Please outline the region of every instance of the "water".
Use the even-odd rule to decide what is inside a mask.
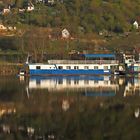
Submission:
[[[79,76],[75,77],[69,76],[67,77],[32,77],[28,78],[20,77],[0,77],[0,139],[7,140],[49,140],[53,139],[60,140],[80,140],[93,139],[97,140],[99,139],[103,140],[122,139],[139,139],[140,135],[139,131],[140,129],[140,115],[139,117],[140,109],[140,79],[135,77],[114,77],[102,76],[98,77],[88,76]]]

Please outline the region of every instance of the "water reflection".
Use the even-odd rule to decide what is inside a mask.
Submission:
[[[119,89],[119,84],[114,77],[106,76],[99,77],[93,76],[78,76],[72,77],[74,76],[69,76],[67,77],[31,77],[29,80],[29,82],[26,88],[27,88],[27,93],[29,94],[30,91],[37,89],[45,89],[49,92],[69,92],[67,91],[79,92],[86,96],[115,96],[116,93]]]
[[[138,108],[136,108],[134,114],[136,118],[138,118],[140,113],[140,109]]]
[[[58,92],[66,92],[71,91],[82,93],[82,95],[89,96],[114,96],[121,91],[121,93],[124,97],[129,96],[140,96],[140,78],[138,77],[123,77],[105,76],[71,76],[67,77],[30,77],[28,80],[28,82],[26,88],[31,91],[33,90],[42,89],[46,89],[49,93]],[[24,79],[20,80],[23,81],[23,80]]]
[[[27,77],[29,78],[22,77],[21,79],[10,77],[0,78],[0,139],[19,140],[39,140],[58,139],[62,140],[71,139],[75,140],[96,139],[139,139],[140,135],[139,131],[140,129],[140,110],[139,85],[140,79],[135,77],[124,77],[102,76],[98,77],[93,76],[83,77],[79,76],[75,77],[70,76],[68,77]]]
[[[125,84],[124,97],[129,96],[135,96],[133,95],[137,96],[136,95],[140,96],[140,78],[138,77],[135,77],[131,78],[128,80],[126,86]]]

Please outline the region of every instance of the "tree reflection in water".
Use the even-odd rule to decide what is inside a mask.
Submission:
[[[95,81],[96,87],[92,88],[76,88],[70,89],[65,86],[64,90],[48,90],[48,88],[43,88],[29,89],[29,97],[27,97],[26,88],[29,84],[29,80],[21,83],[15,78],[9,77],[11,78],[4,78],[5,80],[0,79],[0,139],[19,140],[35,140],[56,139],[69,140],[73,139],[77,140],[94,139],[134,139],[138,139],[140,135],[139,131],[140,127],[139,123],[140,123],[139,113],[140,101],[138,85],[136,83],[135,94],[127,94],[124,98],[124,93],[127,86],[131,84],[134,88],[135,84],[131,82],[135,80],[133,80],[124,78],[124,82],[119,85],[118,79],[114,82],[118,85],[114,96],[98,96],[97,92],[98,93],[102,93],[110,90],[113,91],[111,87],[106,90],[101,84],[97,89],[97,83]],[[94,96],[86,96],[89,94],[82,94],[88,91],[94,91]],[[105,84],[108,82],[104,82]]]

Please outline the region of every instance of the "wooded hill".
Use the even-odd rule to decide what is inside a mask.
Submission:
[[[55,3],[51,5],[46,2],[47,3],[39,2],[38,4],[37,0],[3,0],[0,5],[1,9],[5,7],[9,4],[11,5],[11,12],[7,14],[3,15],[0,16],[1,19],[5,24],[16,25],[28,24],[37,26],[42,27],[58,27],[62,28],[63,27],[67,27],[71,32],[75,33],[79,33],[79,34],[92,32],[109,31],[117,33],[127,32],[132,30],[132,26],[133,22],[137,20],[138,22],[140,19],[140,1],[138,0],[83,0],[53,0],[56,2]],[[29,2],[33,3],[35,9],[33,11],[29,12],[26,11],[21,13],[17,10],[20,8],[26,8]],[[42,1],[44,0],[39,0]]]
[[[111,50],[113,52],[118,51],[122,51],[130,50],[131,52],[136,48],[140,48],[140,32],[132,27],[135,20],[140,24],[140,0],[75,0],[54,0],[54,4],[49,4],[47,0],[44,2],[40,2],[44,0],[40,0],[5,0],[1,0],[0,5],[1,12],[5,7],[6,9],[10,4],[10,12],[3,14],[1,13],[0,16],[1,22],[6,26],[16,26],[17,28],[16,32],[14,36],[4,36],[0,37],[0,60],[4,58],[4,61],[11,60],[13,61],[11,55],[17,55],[14,60],[22,61],[28,53],[32,53],[34,56],[37,63],[39,58],[41,62],[44,58],[44,55],[48,57],[48,54],[55,54],[54,58],[61,57],[67,57],[69,52],[72,50],[74,50],[82,52],[86,50],[93,53],[101,50],[101,53],[105,53],[107,50]],[[65,28],[69,30],[71,36],[75,39],[71,40],[60,40],[61,32]],[[33,4],[34,8],[31,12],[27,11],[27,7],[29,6],[29,2]],[[20,13],[19,9],[24,9],[26,10]],[[52,38],[50,40],[49,35],[51,34]],[[103,33],[103,36],[98,34]]]

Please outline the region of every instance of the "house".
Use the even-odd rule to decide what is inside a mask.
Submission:
[[[139,25],[137,21],[136,20],[133,24],[133,27],[136,29],[140,28],[139,27]]]
[[[30,4],[29,2],[26,10],[29,12],[34,10],[34,6],[30,1]]]
[[[55,0],[48,0],[47,3],[51,5],[53,5],[55,2]]]
[[[11,9],[9,5],[8,8],[4,8],[2,11],[2,13],[3,15],[9,13],[10,13],[10,9]]]
[[[36,3],[45,3],[47,1],[45,0],[36,0]]]
[[[25,12],[25,9],[24,8],[20,8],[18,9],[19,13],[21,13]]]
[[[63,0],[35,0],[36,3],[44,3],[50,5],[54,5],[56,1],[59,2],[63,3]]]
[[[6,28],[10,31],[12,31],[16,30],[16,27],[9,26]]]
[[[7,30],[7,26],[6,28],[3,24],[0,24],[0,30]]]
[[[70,34],[68,30],[67,29],[63,29],[62,32],[62,38],[67,39],[70,37]]]

